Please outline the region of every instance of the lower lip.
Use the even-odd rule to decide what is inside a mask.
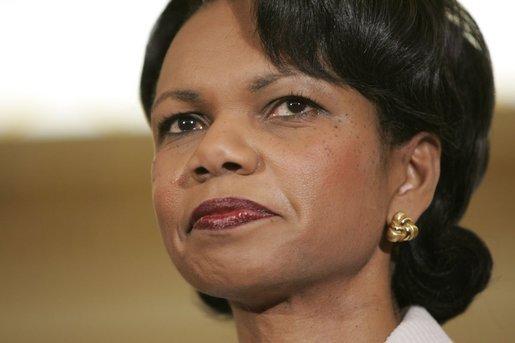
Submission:
[[[264,213],[248,210],[238,210],[229,212],[221,214],[213,214],[202,217],[195,222],[191,230],[199,230],[218,231],[235,228],[237,227],[254,221],[272,217],[273,215],[269,213]]]

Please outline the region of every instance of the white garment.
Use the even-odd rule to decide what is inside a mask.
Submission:
[[[452,341],[446,334],[436,320],[423,307],[417,306],[411,306],[406,313],[401,322],[388,337],[385,343],[452,343]]]

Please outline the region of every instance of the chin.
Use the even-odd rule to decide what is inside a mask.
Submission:
[[[198,291],[211,296],[228,300],[231,305],[245,309],[254,312],[262,312],[277,305],[289,299],[294,292],[283,282],[268,282],[261,280],[247,280],[247,283],[240,280],[230,284],[205,284],[205,288],[195,287]]]
[[[295,274],[285,268],[292,265],[284,260],[282,264],[278,264],[276,259],[261,251],[259,258],[228,252],[222,252],[192,256],[186,255],[178,257],[172,255],[172,259],[176,267],[186,281],[199,291],[209,295],[248,305],[274,302],[287,296],[290,282],[296,278],[291,274]]]

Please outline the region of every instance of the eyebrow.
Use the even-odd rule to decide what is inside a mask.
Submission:
[[[159,104],[168,99],[174,99],[183,102],[197,104],[202,102],[202,98],[199,92],[189,89],[178,89],[174,90],[169,90],[164,92],[157,98],[152,106],[152,112]],[[296,75],[291,71],[286,70],[279,73],[272,73],[257,77],[249,82],[248,86],[248,90],[252,93],[256,93],[272,84],[282,78]]]
[[[279,80],[279,79],[295,75],[296,74],[291,71],[285,70],[285,71],[278,73],[267,74],[267,75],[257,77],[250,82],[248,88],[251,93],[255,93]]]
[[[152,111],[162,102],[167,99],[171,98],[172,99],[178,100],[182,102],[193,103],[198,103],[202,102],[201,96],[198,92],[188,89],[179,89],[175,90],[171,90],[163,92],[155,101],[152,107]]]

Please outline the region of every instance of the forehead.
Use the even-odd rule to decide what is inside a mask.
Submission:
[[[264,53],[251,16],[251,10],[246,1],[231,1],[219,0],[205,5],[194,14],[183,26],[176,35],[169,48],[163,64],[157,88],[159,94],[159,89],[165,84],[172,82],[194,82],[196,78],[207,76],[203,79],[211,79],[215,84],[222,79],[216,75],[222,75],[224,79],[230,77],[235,81],[251,74],[274,72],[278,69],[270,63]]]

